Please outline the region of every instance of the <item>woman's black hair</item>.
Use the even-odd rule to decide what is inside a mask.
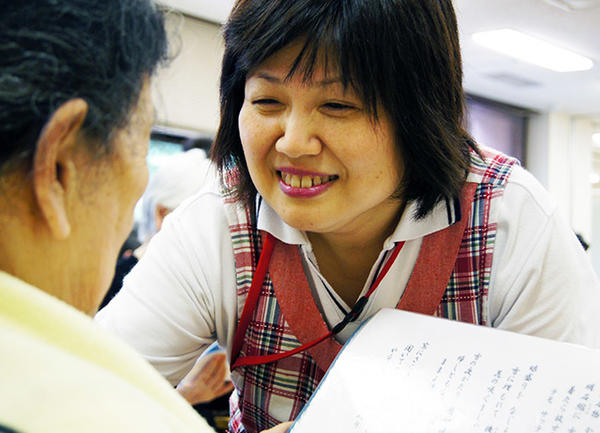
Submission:
[[[26,158],[33,154],[40,131],[56,109],[70,98],[82,98],[88,103],[88,112],[83,125],[83,132],[96,142],[106,145],[114,131],[126,125],[130,114],[138,99],[144,81],[167,56],[167,41],[163,12],[150,0],[38,0],[34,1],[3,1],[0,16],[0,167],[18,158]]]
[[[404,170],[397,194],[399,198],[418,201],[417,217],[424,217],[441,198],[451,200],[459,195],[468,171],[470,148],[476,149],[463,125],[464,98],[462,86],[462,68],[456,17],[450,0],[238,0],[224,28],[225,47],[220,86],[221,121],[211,155],[223,173],[236,166],[238,198],[249,204],[254,198],[256,191],[248,172],[239,135],[238,116],[243,103],[245,81],[249,72],[279,50],[296,40],[302,40],[304,45],[289,74],[300,73],[305,80],[309,80],[318,61],[325,58],[326,66],[337,68],[345,86],[351,86],[357,91],[375,121],[378,117],[378,107],[382,107],[389,116],[395,129],[396,139],[404,164]]]

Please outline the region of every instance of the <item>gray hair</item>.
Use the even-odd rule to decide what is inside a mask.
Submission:
[[[150,0],[38,0],[21,2],[15,1],[3,2],[0,17],[0,167],[16,159],[24,159],[33,155],[39,133],[56,109],[71,98],[82,98],[88,103],[88,110],[83,129],[87,136],[96,140],[101,149],[107,149],[112,132],[126,125],[129,115],[137,100],[145,78],[152,75],[158,65],[167,60],[167,40],[163,11]]]
[[[145,243],[157,232],[154,215],[157,206],[161,205],[173,211],[184,200],[200,190],[200,188],[217,175],[210,161],[203,150],[195,149],[191,150],[170,156],[159,167],[155,172],[150,175],[150,180],[141,200],[142,216],[139,222],[138,235],[140,242]]]

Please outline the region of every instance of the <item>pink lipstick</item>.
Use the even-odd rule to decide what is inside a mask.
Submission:
[[[278,171],[280,179],[279,184],[282,192],[291,197],[298,198],[309,198],[314,197],[322,193],[332,186],[333,182],[338,179],[338,175],[330,175],[291,168],[283,168]]]

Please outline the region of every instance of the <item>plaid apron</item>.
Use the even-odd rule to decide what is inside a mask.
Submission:
[[[433,315],[469,323],[488,325],[487,308],[487,299],[496,230],[496,216],[493,211],[493,202],[502,196],[505,183],[516,160],[492,151],[485,151],[485,161],[472,151],[468,182],[475,183],[473,200],[467,216],[466,226],[450,278],[440,303]],[[340,347],[336,342],[330,341],[312,349],[272,363],[235,368],[232,372],[232,379],[236,389],[232,394],[230,402],[231,417],[229,426],[232,433],[257,433],[281,422],[294,419],[312,395]],[[260,296],[244,338],[241,355],[262,355],[287,351],[301,346],[299,331],[295,334],[283,315],[270,275],[263,280]],[[262,246],[262,238],[252,226],[250,211],[233,199],[231,190],[224,190],[224,202],[233,246],[236,268],[238,320],[241,315]],[[303,301],[303,296],[310,296],[310,292],[298,290],[298,305],[315,304]],[[307,328],[321,328],[325,325],[321,319],[320,323],[306,323]],[[410,281],[419,265],[420,255]],[[441,244],[437,250],[443,251]]]

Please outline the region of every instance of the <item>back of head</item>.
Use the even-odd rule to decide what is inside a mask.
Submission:
[[[325,65],[338,72],[343,83],[356,91],[376,121],[379,107],[386,111],[394,125],[396,143],[405,162],[405,173],[397,195],[420,202],[419,216],[425,215],[439,199],[455,197],[463,184],[469,163],[468,135],[462,126],[463,108],[462,71],[456,17],[450,0],[296,0],[287,2],[274,0],[238,0],[225,27],[225,52],[222,66],[221,87],[221,122],[211,156],[223,171],[235,164],[240,172],[240,197],[251,203],[255,191],[245,166],[237,120],[244,98],[245,79],[250,72],[268,58],[294,41],[301,40],[304,45],[289,75],[300,73],[309,81],[317,62],[325,58]]]
[[[0,153],[0,269],[89,314],[95,311],[110,281],[118,251],[131,227],[133,208],[147,181],[145,157],[152,119],[150,79],[156,67],[167,57],[167,41],[163,12],[150,0],[37,0],[31,1],[2,1],[0,5]],[[45,266],[31,266],[43,257]]]
[[[128,123],[128,116],[137,100],[144,81],[166,57],[167,44],[163,15],[150,0],[37,0],[33,2],[3,1],[0,17],[0,167],[11,161],[23,160],[32,156],[39,133],[54,111],[65,102],[74,98],[81,98],[88,103],[88,111],[82,128],[87,137],[98,143],[108,143],[112,132]]]

